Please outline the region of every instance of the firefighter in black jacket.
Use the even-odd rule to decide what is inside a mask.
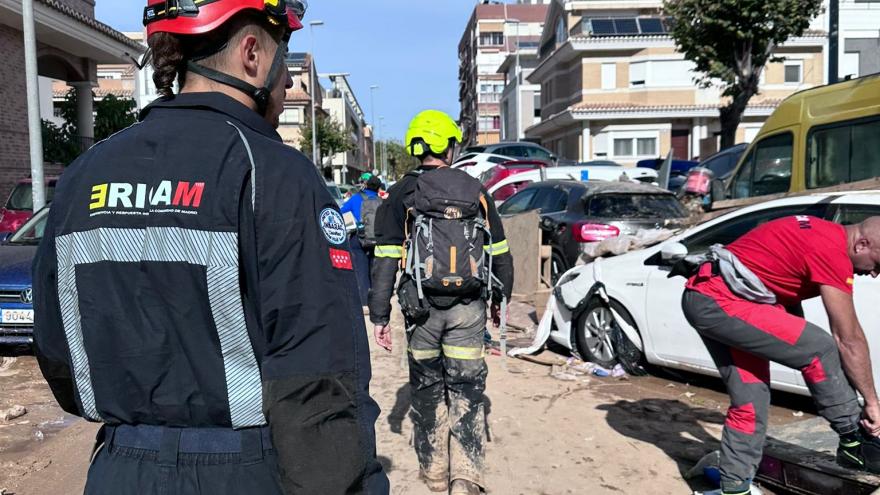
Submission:
[[[412,395],[411,415],[415,432],[415,448],[420,464],[420,476],[432,491],[445,491],[451,487],[451,494],[478,494],[483,485],[484,442],[486,438],[483,394],[487,372],[484,356],[483,340],[486,321],[486,303],[479,291],[450,297],[427,297],[430,304],[428,317],[408,322],[410,380]],[[407,232],[412,232],[412,216],[407,213],[421,173],[451,164],[456,144],[461,142],[461,130],[449,116],[439,111],[428,110],[418,115],[410,125],[406,140],[408,152],[421,160],[421,167],[403,178],[389,190],[389,197],[377,212],[375,260],[372,272],[372,287],[369,298],[370,319],[374,324],[377,344],[391,351],[390,302],[399,265],[403,257]],[[483,190],[491,233],[491,243],[483,247],[493,257],[493,271],[503,287],[492,293],[496,304],[503,296],[509,298],[513,283],[513,264],[501,222],[491,197]]]
[[[379,409],[369,395],[369,353],[344,222],[314,165],[299,152],[285,145],[275,130],[291,80],[283,63],[290,33],[302,27],[303,4],[290,0],[150,0],[144,14],[157,88],[165,96],[144,110],[140,122],[92,148],[68,168],[59,183],[34,267],[36,353],[42,370],[63,410],[103,424],[86,485],[87,494],[350,494],[388,494],[388,481],[375,457],[374,423]],[[172,88],[176,78],[181,90],[175,97]]]

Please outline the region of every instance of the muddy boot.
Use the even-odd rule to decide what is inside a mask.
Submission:
[[[863,433],[857,432],[850,434],[841,436],[837,452],[836,460],[839,465],[848,468],[863,471],[867,471],[876,474],[880,474],[880,438],[870,436]]]
[[[461,479],[455,479],[452,483],[450,490],[450,495],[480,495],[482,492],[480,486],[470,481]]]
[[[447,478],[430,478],[427,474],[420,470],[419,477],[422,481],[424,481],[429,490],[433,492],[446,492],[449,488],[449,482]]]

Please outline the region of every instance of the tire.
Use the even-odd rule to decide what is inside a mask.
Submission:
[[[567,265],[563,256],[554,250],[551,256],[551,261],[550,280],[552,287],[555,287],[562,275],[568,270]]]
[[[643,354],[629,340],[616,323],[610,309],[598,298],[592,298],[577,320],[575,342],[580,354],[587,360],[609,369],[619,362],[627,373],[637,376],[646,374],[643,364]],[[635,327],[634,321],[629,313],[616,301],[612,301],[612,306],[628,324]]]

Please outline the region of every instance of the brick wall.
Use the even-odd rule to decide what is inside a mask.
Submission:
[[[86,16],[94,18],[94,14],[95,0],[58,0],[62,3],[69,6],[79,12],[86,15]],[[110,1],[112,0],[105,0]]]
[[[0,205],[4,204],[12,188],[20,179],[28,177],[30,173],[29,142],[28,143],[26,88],[23,41],[21,32],[8,26],[0,24],[0,53],[8,54],[0,67],[0,101],[2,105],[0,112]],[[58,175],[62,169],[48,166],[45,171],[46,175]]]

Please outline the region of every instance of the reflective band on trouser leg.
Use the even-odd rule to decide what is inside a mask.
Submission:
[[[490,245],[484,246],[484,250],[489,254],[493,256],[496,256],[510,252],[508,241],[504,240]]]
[[[438,349],[422,350],[410,348],[409,350],[415,360],[425,360],[437,358],[441,355],[441,351]]]
[[[399,259],[403,258],[403,247],[398,245],[379,245],[374,248],[374,256],[377,258],[390,258]]]
[[[76,266],[106,262],[125,263],[151,262],[188,264],[205,267],[209,302],[222,353],[232,426],[236,428],[265,425],[266,421],[262,412],[262,384],[260,372],[247,330],[242,299],[239,286],[238,233],[203,231],[170,227],[150,227],[146,229],[128,229],[102,228],[84,232],[77,232],[57,237],[58,289],[64,328],[73,359],[74,378],[86,418],[95,421],[102,421],[97,411],[88,358],[83,341],[78,288],[75,275]]]
[[[481,359],[485,356],[483,347],[465,347],[446,345],[442,345],[443,355],[449,358],[463,360],[472,360]]]

